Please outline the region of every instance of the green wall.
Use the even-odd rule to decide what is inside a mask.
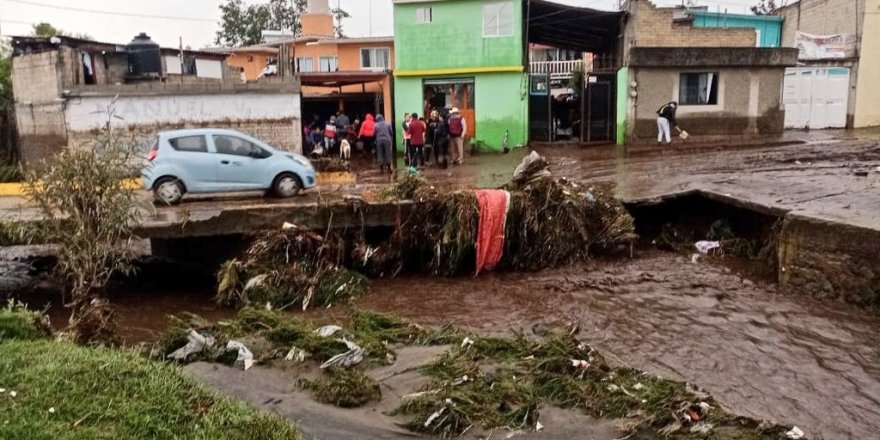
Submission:
[[[510,131],[508,144],[511,148],[526,143],[528,136],[528,108],[526,75],[515,72],[509,73],[489,73],[466,75],[456,75],[452,77],[475,77],[476,136],[470,143],[482,143],[483,147],[492,151],[501,151],[505,131]],[[396,113],[400,119],[405,113],[414,111],[422,113],[423,97],[423,79],[439,79],[443,76],[433,76],[431,77],[395,77],[395,92],[394,96]],[[402,133],[400,127],[402,120],[394,121],[397,140],[396,144],[399,150],[402,144]]]
[[[617,100],[616,115],[616,144],[621,145],[626,144],[627,123],[629,94],[629,84],[628,67],[622,67],[617,73],[617,91],[616,96]]]
[[[513,35],[508,37],[483,37],[483,5],[487,2],[482,0],[448,0],[437,2],[394,4],[394,26],[396,70],[418,70],[483,67],[522,66],[524,54],[522,0],[505,0],[512,5],[514,17]],[[432,23],[416,23],[416,11],[418,7],[432,7]]]

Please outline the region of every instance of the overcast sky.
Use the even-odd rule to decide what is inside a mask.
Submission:
[[[67,32],[88,34],[98,40],[115,43],[127,43],[137,32],[146,32],[162,46],[176,47],[181,36],[185,45],[197,48],[212,45],[220,15],[218,7],[223,0],[0,0],[0,34],[5,35],[26,35],[30,33],[32,23],[45,21]],[[341,2],[341,7],[351,13],[352,17],[344,21],[344,30],[348,36],[384,36],[393,34],[391,0],[330,0],[332,7]],[[726,9],[730,12],[747,12],[749,5],[755,4],[759,0],[697,0],[697,5],[708,5],[713,10]],[[560,3],[602,9],[613,9],[619,0],[555,0]],[[680,4],[682,0],[654,0],[657,5],[671,5]],[[148,18],[135,15],[161,16],[170,18]],[[244,0],[253,4],[259,0]]]

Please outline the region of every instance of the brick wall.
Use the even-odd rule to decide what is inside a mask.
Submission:
[[[43,53],[26,55],[13,57],[12,74],[13,91],[15,101],[19,103],[40,103],[52,101],[60,97],[60,80],[56,67],[59,61],[59,56],[57,52],[45,52]]]
[[[858,40],[864,20],[865,8],[865,0],[800,0],[800,1],[781,9],[780,14],[786,19],[783,23],[782,42],[782,47],[794,47],[795,36],[797,31],[817,35],[846,34],[846,47],[847,57],[853,57],[857,54]]]
[[[630,46],[645,47],[756,47],[756,33],[754,29],[747,29],[693,28],[690,22],[674,22],[673,16],[677,8],[658,8],[649,0],[630,0],[627,5],[627,9],[632,18],[632,26],[627,26],[627,31],[635,34],[627,36]]]

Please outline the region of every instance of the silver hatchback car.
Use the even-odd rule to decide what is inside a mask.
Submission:
[[[142,175],[144,188],[152,191],[159,202],[170,205],[179,203],[186,193],[214,193],[264,190],[280,197],[293,197],[303,189],[313,188],[316,184],[316,173],[308,158],[298,154],[277,150],[265,143],[238,131],[225,129],[188,129],[160,132],[153,140]]]

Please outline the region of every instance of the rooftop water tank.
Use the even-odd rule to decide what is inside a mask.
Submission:
[[[126,46],[129,62],[129,74],[132,76],[160,76],[162,72],[162,66],[160,46],[151,40],[147,34],[142,32],[138,35]]]

